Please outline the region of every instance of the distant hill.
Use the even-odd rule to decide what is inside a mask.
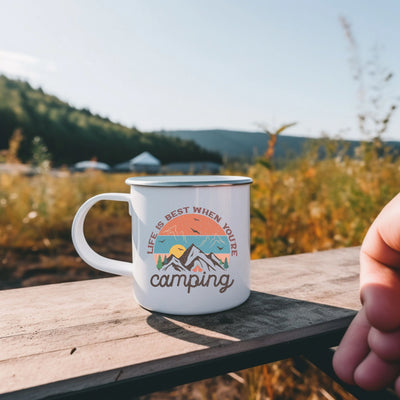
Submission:
[[[217,151],[225,157],[229,159],[241,158],[248,160],[263,155],[267,147],[268,137],[264,132],[255,132],[224,130],[186,130],[164,131],[156,132],[166,136],[180,138],[184,140],[192,140],[202,147],[209,150],[213,149]],[[308,139],[301,137],[280,136],[277,142],[276,151],[276,157],[284,157],[286,152],[294,151],[297,155]]]
[[[168,137],[152,133],[143,133],[134,128],[129,128],[92,113],[86,109],[78,109],[73,107],[54,96],[47,94],[41,89],[34,89],[27,82],[9,79],[0,74],[0,150],[8,148],[10,137],[16,129],[21,129],[23,137],[17,156],[23,161],[29,161],[32,156],[32,142],[34,137],[40,137],[50,152],[54,165],[69,164],[94,158],[112,165],[128,160],[145,151],[149,151],[163,163],[176,162],[203,161],[221,162],[221,156],[213,150],[205,150],[193,141],[185,141],[176,137]]]
[[[225,158],[229,160],[241,160],[250,161],[257,157],[262,156],[267,149],[268,139],[268,135],[262,132],[240,131],[224,130],[217,129],[213,130],[187,130],[159,131],[160,134],[170,137],[180,138],[184,140],[192,140],[205,149],[217,151]],[[322,140],[297,136],[282,135],[278,137],[275,149],[275,160],[287,160],[302,155],[306,148]],[[350,140],[345,140],[349,148],[349,154],[353,155],[354,149],[360,145],[360,141]],[[400,150],[400,142],[394,141],[389,141],[385,143],[398,151]]]

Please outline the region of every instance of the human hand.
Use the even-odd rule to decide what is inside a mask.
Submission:
[[[400,397],[400,253],[400,194],[387,204],[371,226],[363,242],[360,257],[360,280],[362,308],[350,325],[339,346],[333,358],[333,366],[338,377],[347,383],[357,385],[367,390],[379,390],[394,384],[397,395]]]

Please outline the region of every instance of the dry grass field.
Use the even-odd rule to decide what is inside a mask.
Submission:
[[[253,259],[359,245],[367,229],[383,205],[395,195],[400,185],[400,161],[385,157],[371,157],[367,159],[331,158],[320,160],[311,151],[307,156],[290,164],[284,169],[267,168],[259,163],[251,166],[244,172],[254,180],[251,190],[251,250]],[[104,174],[100,172],[92,171],[85,173],[52,175],[45,173],[30,177],[17,174],[0,174],[0,288],[25,286],[97,276],[95,272],[81,262],[72,247],[70,233],[73,217],[80,204],[93,195],[104,192],[129,192],[124,182],[128,174]],[[93,241],[93,246],[104,255],[130,260],[130,221],[127,211],[127,205],[116,202],[101,202],[90,211],[85,228],[88,239]],[[226,169],[225,174],[238,174],[236,170]]]

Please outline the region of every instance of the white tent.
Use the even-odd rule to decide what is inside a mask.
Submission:
[[[82,161],[73,165],[73,170],[78,171],[93,170],[110,171],[110,166],[107,164],[102,162],[94,161]]]
[[[151,154],[149,152],[145,151],[129,161],[129,168],[131,171],[144,172],[149,172],[154,173],[158,172],[161,166],[161,162],[155,157]]]

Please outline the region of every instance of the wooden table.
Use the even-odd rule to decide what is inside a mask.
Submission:
[[[0,399],[37,399],[46,397],[65,398],[78,394],[82,398],[123,398],[123,393],[141,394],[304,353],[308,351],[328,348],[337,344],[359,306],[358,277],[358,247],[252,261],[251,270],[252,294],[246,303],[232,310],[211,315],[191,317],[178,317],[152,313],[138,306],[133,299],[130,278],[119,277],[0,291]]]

